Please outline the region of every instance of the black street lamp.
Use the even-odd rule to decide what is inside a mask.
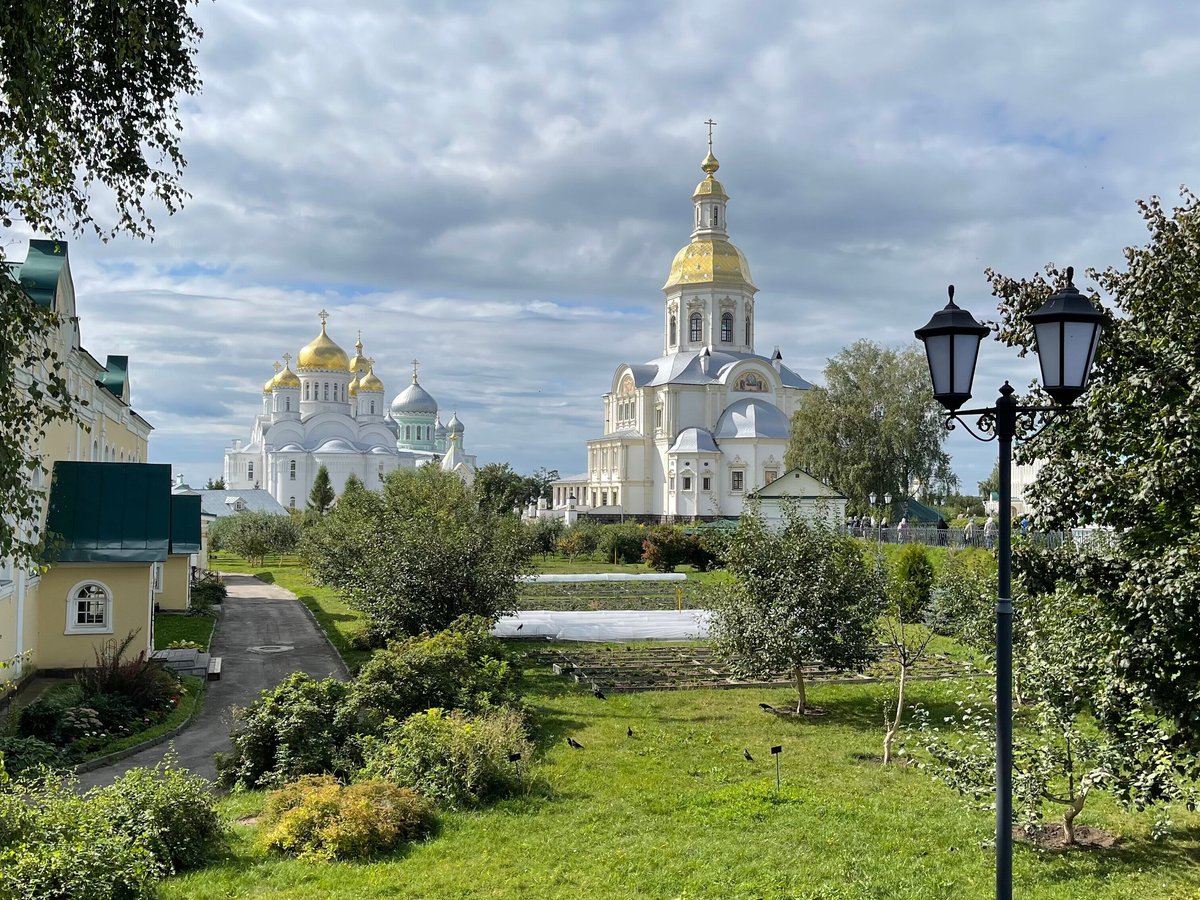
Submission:
[[[996,751],[996,897],[1000,900],[1012,900],[1012,611],[1011,588],[1011,460],[1018,415],[1062,415],[1087,386],[1104,317],[1073,285],[1073,268],[1067,268],[1067,285],[1055,292],[1039,310],[1026,318],[1033,326],[1044,388],[1059,406],[1019,406],[1013,396],[1014,390],[1006,380],[994,407],[959,410],[970,397],[980,341],[990,330],[954,304],[954,286],[949,287],[949,303],[915,334],[925,345],[935,399],[946,409],[946,429],[953,429],[957,420],[979,441],[998,440],[1000,501],[998,567],[996,697],[997,710]],[[963,417],[978,415],[977,426],[984,435],[974,433]]]

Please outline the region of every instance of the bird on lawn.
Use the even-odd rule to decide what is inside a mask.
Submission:
[[[627,726],[627,737],[631,738],[634,737],[634,733],[632,728],[631,726]]]
[[[759,703],[760,708],[764,711],[772,713],[776,712],[775,708],[769,704],[765,703]]]
[[[583,749],[583,745],[582,745],[571,737],[569,735],[566,739],[566,743],[573,749],[579,750]]]
[[[753,758],[748,749],[743,749],[743,756],[746,761],[753,762]]]
[[[592,686],[592,693],[595,698],[601,700],[606,700],[606,696],[598,686]]]

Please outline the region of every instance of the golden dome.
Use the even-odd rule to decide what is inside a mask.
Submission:
[[[276,380],[277,379],[281,369],[281,364],[277,361],[273,364],[274,370],[274,375],[264,384],[263,391],[264,394],[269,394],[273,392]]]
[[[348,368],[350,372],[357,376],[361,376],[368,367],[370,362],[362,355],[363,349],[363,345],[360,332],[355,345],[356,353],[355,357],[350,360]]]
[[[290,368],[290,362],[284,369],[277,374],[273,380],[275,388],[285,388],[298,389],[302,386],[298,376]]]
[[[322,320],[321,333],[300,351],[298,358],[298,370],[349,370],[350,363],[346,352],[326,335],[326,323]]]
[[[358,389],[364,392],[373,392],[384,393],[384,386],[380,379],[374,374],[373,367],[373,363],[368,363],[368,373],[360,379]]]
[[[713,197],[717,199],[728,200],[729,198],[721,182],[717,180],[710,174],[697,185],[693,197],[694,200],[704,197]]]
[[[702,170],[710,176],[719,169],[719,162],[713,154],[710,146],[706,157],[702,162]]]
[[[356,376],[349,384],[348,389],[348,395],[353,397],[357,395],[359,388],[359,380]]]
[[[674,286],[688,284],[715,284],[736,287],[748,286],[752,291],[758,291],[752,280],[747,260],[741,251],[728,240],[703,238],[694,240],[677,253],[672,263],[668,278],[662,289],[666,290]]]

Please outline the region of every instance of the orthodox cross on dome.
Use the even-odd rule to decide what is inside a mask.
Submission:
[[[290,360],[292,357],[290,353],[285,353],[282,358],[285,362],[285,368],[290,364]]]
[[[418,375],[419,359],[418,361],[415,357],[411,362],[413,370],[412,380],[414,384],[417,383]]]
[[[275,361],[272,366],[277,374],[283,368],[279,362]]]
[[[325,327],[326,321],[330,315],[324,308],[318,314],[321,321],[322,326]]]
[[[367,362],[369,370],[373,371],[373,367],[375,363],[375,360],[372,356],[371,358],[367,358]]]
[[[703,123],[708,126],[708,145],[709,151],[711,154],[712,149],[713,127],[715,127],[717,123],[710,118]]]

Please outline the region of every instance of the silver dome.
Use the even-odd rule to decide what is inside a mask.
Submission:
[[[394,399],[391,404],[391,412],[394,417],[409,414],[436,414],[438,409],[437,404],[433,397],[418,384],[414,381],[399,394]]]

